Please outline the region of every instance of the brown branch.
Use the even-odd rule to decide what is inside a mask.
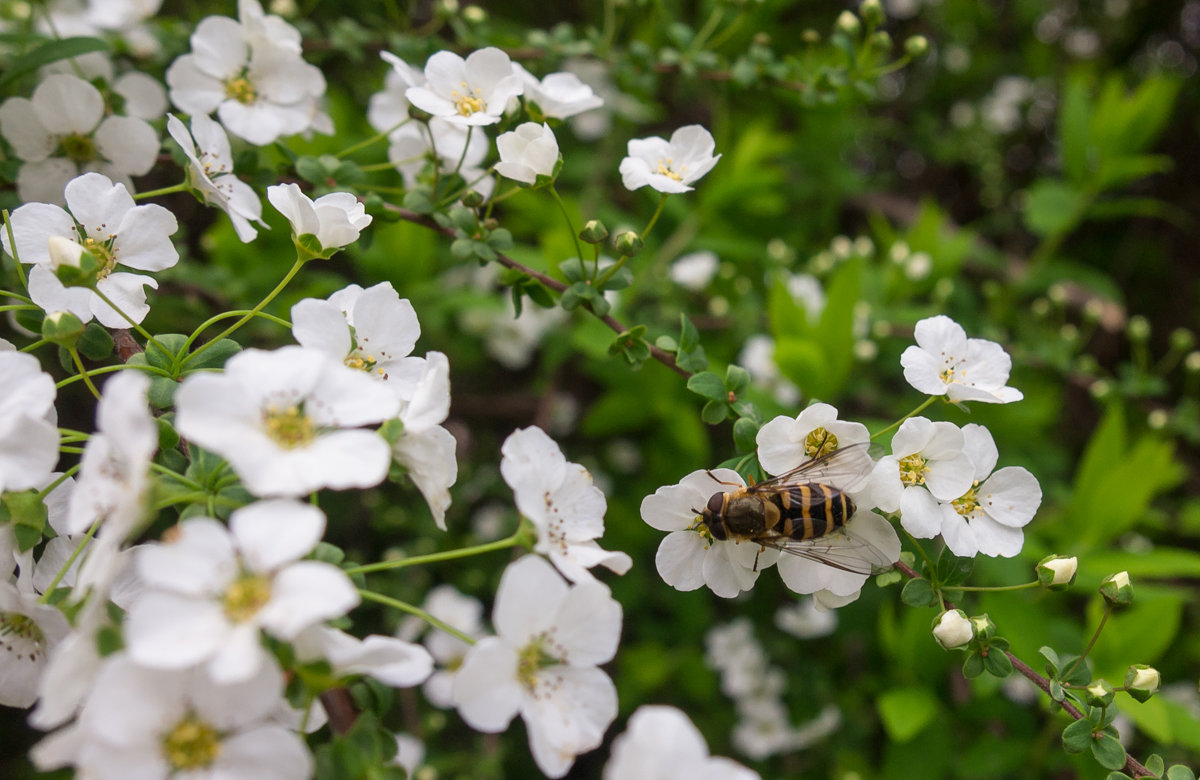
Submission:
[[[567,285],[560,281],[524,265],[502,253],[497,252],[497,261],[506,267],[523,273],[535,279],[543,285],[560,294],[567,290]],[[385,208],[407,221],[427,228],[451,238],[455,237],[455,232],[451,229],[443,227],[430,217],[390,204],[385,204]],[[652,344],[648,344],[651,356],[656,360],[685,378],[689,378],[692,374],[676,364],[674,356]],[[618,334],[626,332],[628,328],[610,315],[596,315],[600,320]]]
[[[353,726],[357,719],[359,713],[347,688],[341,687],[327,690],[320,694],[320,701],[326,712],[331,730],[336,734],[341,735],[346,734]]]
[[[1032,682],[1052,699],[1050,680],[1037,672],[1013,653],[1006,649],[1005,654],[1018,672]],[[1127,752],[1124,766],[1126,773],[1133,777],[1150,777],[1154,776],[1147,768]],[[1087,716],[1065,698],[1056,702],[1067,714],[1075,720],[1082,720]],[[916,571],[909,567],[901,561],[897,561],[892,566],[911,578],[920,578]],[[955,609],[953,603],[947,601],[944,606],[948,609]]]

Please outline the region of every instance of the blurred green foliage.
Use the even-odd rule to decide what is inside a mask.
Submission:
[[[514,428],[539,423],[592,472],[609,499],[604,547],[630,552],[636,565],[624,578],[605,577],[626,611],[621,650],[610,668],[622,702],[615,733],[638,704],[671,703],[686,711],[718,754],[731,755],[774,777],[981,778],[1103,776],[1092,756],[1064,754],[1057,741],[1068,720],[1030,687],[992,677],[962,678],[959,655],[943,652],[929,636],[934,611],[901,605],[898,587],[867,588],[829,637],[801,641],[774,627],[776,608],[796,600],[770,571],[736,601],[668,589],[653,568],[660,535],[638,516],[642,497],[696,469],[741,460],[759,423],[822,399],[878,431],[923,400],[902,379],[898,359],[918,318],[945,312],[976,336],[1004,343],[1025,401],[1002,407],[936,405],[928,415],[991,428],[1004,465],[1025,465],[1039,478],[1045,497],[1019,558],[977,560],[971,584],[1028,582],[1035,562],[1050,552],[1080,557],[1078,582],[1070,591],[968,594],[964,609],[990,615],[1017,655],[1040,671],[1039,646],[1080,653],[1104,611],[1095,589],[1106,574],[1128,569],[1137,587],[1137,603],[1111,617],[1091,656],[1095,676],[1119,681],[1130,662],[1154,664],[1169,690],[1144,704],[1117,696],[1131,753],[1197,765],[1200,745],[1198,603],[1200,367],[1169,334],[1200,327],[1198,110],[1199,8],[1195,2],[1060,3],[893,0],[882,28],[894,45],[833,30],[842,3],[612,1],[584,4],[496,3],[475,18],[426,3],[299,3],[291,20],[304,31],[308,58],[325,71],[337,135],[243,153],[236,164],[259,186],[372,134],[362,112],[386,73],[375,52],[386,48],[419,66],[432,51],[500,45],[537,75],[556,70],[570,57],[605,66],[616,91],[609,128],[588,141],[558,129],[565,164],[557,185],[577,223],[600,218],[614,233],[643,226],[658,200],[620,187],[617,169],[627,141],[697,122],[713,130],[722,161],[690,194],[670,198],[612,312],[639,340],[707,360],[711,372],[690,383],[657,362],[610,349],[616,334],[580,308],[545,330],[524,364],[497,362],[487,337],[501,332],[509,293],[437,232],[377,212],[368,243],[306,271],[268,310],[284,318],[295,300],[387,279],[415,306],[424,332],[417,349],[447,352],[453,374],[452,429],[459,440],[460,471],[447,534],[438,533],[415,490],[392,486],[365,503],[350,495],[323,496],[332,542],[363,563],[399,550],[414,556],[487,538],[481,516],[495,509],[503,535],[518,521],[497,469],[500,443]],[[285,273],[293,257],[286,224],[268,209],[270,227],[249,247],[238,242],[227,222],[183,196],[173,196],[183,261],[165,274],[147,325],[153,333],[188,331],[211,309],[251,306]],[[786,670],[790,722],[800,725],[835,703],[842,725],[804,750],[752,763],[731,745],[732,707],[703,658],[709,628],[748,615],[773,664]],[[402,690],[382,721],[425,738],[430,763],[444,777],[534,776],[519,721],[499,743]],[[494,213],[514,240],[509,256],[557,279],[574,243],[545,192],[526,192],[504,201]],[[498,558],[373,575],[372,587],[416,603],[440,581],[488,599],[503,567]],[[233,13],[228,4],[165,3],[164,50],[142,66],[159,73],[186,45],[186,33],[206,13]],[[334,189],[355,185],[398,204],[396,174],[307,166],[294,171]],[[773,338],[773,363],[800,395],[776,394],[755,366],[748,386],[731,367],[756,334]],[[713,251],[720,259],[713,279],[695,291],[671,281],[672,262],[692,251]],[[6,712],[0,776],[25,778],[28,738]],[[322,776],[337,777],[336,760],[356,738],[381,755],[389,752],[365,726],[319,756]],[[45,50],[6,59],[6,88],[22,88]],[[800,273],[817,279],[825,301],[819,312],[791,286]],[[570,777],[598,777],[607,749],[581,757]],[[277,344],[279,331],[259,323],[244,330],[244,344]],[[917,34],[928,40],[929,54],[907,64],[903,43]],[[394,630],[397,615],[366,610],[376,631]],[[384,159],[379,144],[350,158],[365,166]],[[720,399],[730,389],[755,405],[753,414]],[[145,189],[174,183],[174,170],[149,176]],[[1129,333],[1132,315],[1146,318],[1148,334]]]

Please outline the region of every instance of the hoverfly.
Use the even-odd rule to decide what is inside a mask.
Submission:
[[[714,493],[703,510],[699,511],[700,521],[715,540],[748,541],[853,573],[870,575],[891,567],[893,561],[867,541],[846,535],[835,543],[830,536],[843,527],[856,511],[855,503],[845,491],[857,487],[872,471],[874,464],[868,453],[868,443],[859,443],[845,446],[812,459],[779,476],[731,491]],[[737,484],[722,481],[709,472],[713,480],[723,485]]]

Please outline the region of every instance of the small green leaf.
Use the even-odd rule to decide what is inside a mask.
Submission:
[[[977,652],[971,651],[968,654],[963,663],[962,670],[963,675],[968,679],[974,679],[979,677],[983,674],[985,670],[983,658]]]
[[[950,552],[948,548],[944,548],[938,558],[936,570],[936,576],[939,583],[943,585],[957,585],[963,583],[972,572],[974,558],[961,558]]]
[[[882,724],[893,742],[904,743],[916,737],[937,715],[939,708],[938,700],[928,688],[914,686],[888,690],[882,693],[876,703]]]
[[[569,282],[576,283],[583,281],[587,278],[581,258],[571,257],[559,263],[559,269],[563,275]]]
[[[701,411],[701,419],[706,423],[710,425],[716,425],[724,421],[729,415],[729,405],[723,401],[719,401],[713,400],[706,403]]]
[[[419,214],[429,214],[433,212],[434,208],[429,191],[424,189],[415,189],[406,193],[402,201],[404,208]]]
[[[78,351],[86,358],[93,361],[104,361],[114,352],[114,340],[107,330],[96,321],[92,321],[86,325],[82,334],[76,344]]]
[[[678,348],[678,343],[673,337],[664,335],[659,337],[655,340],[655,344],[657,347],[665,352],[672,353],[676,352]]]
[[[1068,233],[1077,225],[1083,215],[1083,210],[1087,201],[1084,195],[1066,183],[1047,179],[1043,179],[1034,183],[1026,193],[1024,208],[1024,219],[1027,227],[1038,236],[1045,237]]]
[[[928,580],[923,578],[916,578],[908,581],[902,590],[901,599],[906,605],[917,607],[932,607],[938,604],[937,596]]]
[[[463,237],[454,240],[451,245],[450,250],[452,255],[459,260],[464,260],[474,256],[474,241],[468,238]]]
[[[490,232],[487,238],[488,244],[497,251],[506,251],[512,248],[514,244],[513,238],[511,232],[504,228],[497,228]]]
[[[736,449],[740,452],[753,452],[756,448],[756,436],[760,427],[758,422],[748,417],[738,417],[734,424],[733,431],[733,437]]]
[[[495,250],[484,241],[472,241],[472,250],[475,256],[481,260],[489,262],[496,260],[498,256]]]
[[[104,40],[88,37],[72,37],[58,40],[52,40],[5,64],[4,73],[0,78],[0,86],[6,86],[24,74],[32,72],[52,63],[97,51],[107,51],[110,47]]]
[[[735,394],[738,394],[750,384],[750,375],[747,370],[734,364],[730,364],[727,368],[726,374],[724,382],[727,389]]]
[[[1122,772],[1117,771],[1113,771],[1106,776],[1105,780],[1134,780],[1129,776]]]
[[[174,364],[177,356],[183,348],[187,340],[186,336],[182,334],[168,333],[170,334],[156,334],[153,340],[147,343],[143,355],[147,364],[165,371],[173,372],[175,368]]]
[[[984,664],[987,672],[999,678],[1006,678],[1013,670],[1012,662],[1005,653],[992,647],[992,651],[984,657]]]
[[[47,521],[48,513],[46,505],[38,496],[36,491],[14,491],[4,493],[0,502],[0,522],[11,522],[12,530],[21,552],[32,549],[42,538]]]
[[[1066,695],[1065,690],[1062,685],[1058,680],[1053,679],[1049,681],[1049,694],[1054,701],[1059,702],[1063,701]]]
[[[686,352],[690,352],[698,348],[700,344],[699,334],[693,323],[686,316],[681,314],[681,332],[679,340],[680,350]]]
[[[328,176],[329,172],[327,168],[318,158],[308,155],[304,155],[297,159],[295,163],[295,169],[298,176],[307,181],[314,184],[320,184]]]
[[[1165,769],[1165,763],[1162,757],[1157,754],[1151,754],[1143,764],[1155,777],[1161,777]]]
[[[704,371],[690,377],[687,382],[687,389],[707,399],[723,402],[727,400],[728,394],[724,383],[716,373]]]
[[[242,346],[234,340],[226,338],[216,342],[206,344],[196,357],[188,361],[188,369],[210,369],[223,367],[228,359],[241,350]]]
[[[1057,652],[1052,648],[1048,646],[1042,646],[1038,652],[1047,660],[1047,671],[1052,677],[1057,675],[1060,668],[1059,658]]]
[[[1064,749],[1069,753],[1080,753],[1087,749],[1093,741],[1091,724],[1085,719],[1075,721],[1066,727],[1062,734],[1062,741]]]
[[[1196,780],[1196,775],[1190,768],[1184,765],[1178,764],[1168,768],[1165,775],[1168,780]]]
[[[1091,749],[1093,756],[1100,765],[1107,769],[1114,770],[1122,768],[1125,764],[1126,758],[1126,751],[1117,738],[1104,732],[1098,739],[1091,740]]]

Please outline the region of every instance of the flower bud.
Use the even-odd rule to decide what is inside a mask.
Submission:
[[[483,195],[477,191],[472,189],[467,191],[463,196],[461,200],[464,207],[471,208],[478,208],[485,200]]]
[[[962,610],[946,610],[936,619],[932,629],[933,636],[944,649],[948,650],[963,647],[974,638],[973,625]]]
[[[1086,699],[1089,706],[1096,707],[1106,707],[1112,703],[1115,693],[1111,685],[1102,679],[1098,679],[1090,683],[1086,688]]]
[[[1129,665],[1124,681],[1127,691],[1131,696],[1140,702],[1144,702],[1160,690],[1161,684],[1161,674],[1152,667],[1142,664]]]
[[[885,21],[884,9],[878,0],[863,0],[859,7],[859,12],[862,18],[869,26],[874,27],[878,26]]]
[[[859,18],[849,11],[843,11],[836,20],[836,29],[845,34],[852,37],[857,37],[861,31],[861,24]]]
[[[1135,315],[1129,318],[1127,326],[1127,331],[1131,340],[1138,341],[1144,341],[1148,339],[1151,331],[1151,327],[1147,318],[1141,315]]]
[[[810,28],[803,31],[801,35],[801,39],[804,44],[810,46],[815,45],[820,42],[820,34],[815,30]]]
[[[1051,555],[1040,561],[1036,567],[1036,575],[1040,584],[1045,587],[1053,589],[1064,589],[1073,583],[1076,575],[1078,562],[1076,557],[1068,557],[1056,555]]]
[[[1112,606],[1127,606],[1133,602],[1133,591],[1130,579],[1127,571],[1122,571],[1117,573],[1110,575],[1102,581],[1099,591],[1108,604]]]
[[[79,243],[61,236],[51,236],[48,241],[50,268],[64,286],[93,287],[98,279],[100,267],[99,261],[94,254],[87,250]]]
[[[579,238],[583,241],[590,244],[598,244],[602,242],[609,236],[609,232],[606,226],[599,220],[593,219],[586,222],[579,234]]]
[[[878,30],[871,35],[868,42],[871,47],[882,52],[886,52],[891,50],[893,43],[891,36],[885,30]]]
[[[924,36],[919,35],[909,37],[905,42],[905,50],[910,58],[915,59],[922,57],[927,53],[929,46],[928,39]]]
[[[995,635],[996,631],[996,625],[986,613],[978,616],[973,616],[969,619],[974,633],[975,638],[985,643]]]
[[[487,12],[482,7],[475,5],[470,5],[463,9],[462,14],[463,19],[470,23],[479,24],[487,20]]]
[[[1184,359],[1184,367],[1186,371],[1193,373],[1200,373],[1200,351],[1192,351]]]
[[[1185,351],[1191,348],[1195,343],[1195,335],[1189,329],[1180,327],[1173,330],[1170,336],[1170,344],[1173,349],[1181,351]]]
[[[632,257],[640,253],[644,245],[642,239],[636,232],[630,231],[626,231],[617,236],[614,242],[615,249],[621,256]]]
[[[43,339],[50,342],[69,349],[73,348],[84,332],[86,325],[73,313],[60,311],[48,314],[42,322],[41,334]]]

